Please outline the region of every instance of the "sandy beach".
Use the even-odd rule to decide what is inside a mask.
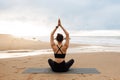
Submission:
[[[47,62],[48,58],[54,58],[53,54],[44,54],[29,56],[23,57],[5,58],[0,58],[0,80],[120,80],[120,53],[118,52],[101,52],[97,51],[99,52],[92,52],[86,53],[88,52],[81,53],[83,52],[73,53],[75,54],[68,53],[66,57],[66,61],[67,61],[72,58],[76,61],[75,62],[72,67],[73,68],[95,68],[101,73],[99,74],[23,74],[22,72],[26,69],[31,67],[34,68],[49,68],[49,66]],[[31,50],[38,49],[36,50],[45,49],[49,49],[50,47],[49,43],[47,42],[35,41],[21,39],[23,40],[18,39],[20,38],[14,38],[7,35],[3,35],[5,36],[1,36],[0,37],[2,37],[0,43],[0,49],[1,51],[6,50],[14,50],[27,49]],[[75,44],[71,44],[70,47],[74,47],[79,46]],[[10,45],[13,39],[14,40],[12,44],[14,44],[14,45]],[[6,44],[5,38],[8,40]],[[87,46],[85,45],[81,45],[82,46]],[[7,47],[9,45],[11,46]],[[11,54],[10,52],[9,54]],[[25,45],[22,45],[23,44]],[[80,46],[80,43],[79,45]]]
[[[0,80],[120,80],[120,0],[51,0],[0,0]],[[55,71],[63,71],[62,67],[66,69],[63,70],[68,70],[68,72],[53,72],[52,69]],[[52,65],[52,60],[56,61],[55,65],[55,67],[53,63]],[[60,67],[56,65],[58,63],[60,63]],[[64,59],[56,59],[58,58],[66,58]],[[66,64],[63,63],[65,59]],[[55,69],[59,68],[59,70]]]
[[[8,50],[22,50],[20,49],[28,50],[26,49],[34,50],[45,49],[49,49],[50,47],[50,46],[49,42],[44,42],[39,40],[35,40],[34,37],[32,40],[28,40],[23,38],[18,38],[8,34],[0,34],[0,49],[1,51]],[[70,44],[70,47],[74,47],[80,45],[78,44]]]
[[[71,67],[76,68],[95,68],[100,71],[100,74],[23,74],[22,72],[26,69],[31,67],[36,68],[48,68],[49,66],[47,62],[48,58],[53,58],[53,56],[52,54],[40,55],[28,57],[15,58],[7,59],[0,59],[0,80],[120,80],[120,54],[118,53],[111,53],[113,52],[106,53],[102,52],[104,53],[97,52],[99,53],[89,54],[91,53],[81,54],[68,54],[66,58],[66,60],[70,60],[68,59],[73,58],[75,59],[75,62],[73,66]]]

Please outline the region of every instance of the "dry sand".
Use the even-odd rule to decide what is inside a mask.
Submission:
[[[27,40],[23,38],[17,38],[11,35],[7,34],[0,34],[0,50],[16,50],[20,49],[18,50],[24,49],[28,49],[37,50],[42,49],[46,49],[50,48],[50,44],[47,42],[43,42],[39,40],[33,40],[35,39],[31,40]],[[85,44],[81,45],[83,44],[70,44],[70,47],[80,46],[78,45],[87,46]]]
[[[68,54],[66,57],[66,61],[67,61],[72,58],[76,61],[75,62],[72,67],[73,68],[95,68],[100,72],[102,73],[98,74],[23,74],[22,72],[26,69],[31,67],[36,68],[48,68],[49,66],[47,62],[48,58],[54,58],[53,55],[54,54],[45,54],[34,56],[12,58],[8,58],[0,59],[0,80],[120,80],[120,53],[112,52],[105,52],[87,53],[83,53],[79,52],[79,53],[72,54]],[[2,50],[17,49],[37,49],[48,48],[50,47],[48,43],[44,42],[37,42],[29,40],[20,39],[18,38],[14,38],[10,36],[3,35],[3,36],[0,36],[0,38],[1,39],[0,44],[4,44],[2,45],[0,45],[0,49]],[[11,46],[13,47],[8,47],[8,43]],[[12,44],[11,45],[11,41],[14,40]],[[73,46],[77,46],[75,45],[70,45]],[[2,39],[1,37],[3,37]]]
[[[12,50],[25,49],[39,49],[43,48],[41,49],[50,48],[49,44],[48,43],[48,42],[37,41],[33,40],[27,40],[23,38],[17,38],[13,36],[6,34],[0,34],[0,50]],[[45,46],[40,46],[43,45]]]
[[[18,58],[4,59],[0,59],[0,80],[120,80],[120,54],[118,53],[108,52],[110,53],[99,52],[97,53],[92,53],[74,54],[68,54],[66,57],[66,61],[72,58],[76,59],[75,60],[75,62],[72,68],[95,68],[102,73],[98,74],[23,74],[22,72],[26,69],[31,67],[36,68],[48,68],[49,66],[47,62],[48,58],[53,58],[53,55],[51,54],[40,55],[36,56],[26,57]]]

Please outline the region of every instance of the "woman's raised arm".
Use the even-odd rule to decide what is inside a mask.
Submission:
[[[50,38],[50,42],[52,48],[55,44],[54,39],[54,35],[58,27],[57,25],[56,27],[51,33]]]
[[[59,18],[58,22],[58,26],[60,26],[64,32],[66,36],[66,40],[65,45],[67,49],[69,45],[69,34],[65,28],[61,25],[61,22]]]

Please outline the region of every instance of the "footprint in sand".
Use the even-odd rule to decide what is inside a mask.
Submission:
[[[81,77],[86,77],[86,75],[84,74],[80,74],[83,76]]]
[[[117,79],[111,78],[108,80],[115,80]]]
[[[28,61],[24,61],[26,62],[22,62],[24,63],[28,63]]]
[[[26,58],[29,60],[31,60],[31,58]]]
[[[117,80],[114,78],[112,78],[108,76],[104,76],[102,77],[109,78],[109,80]]]
[[[76,79],[71,79],[74,80],[78,80]]]
[[[35,75],[34,74],[30,74],[27,79],[28,80],[33,80],[33,79]]]
[[[16,68],[16,71],[13,73],[18,73],[22,70],[26,68],[24,67],[22,68]]]
[[[0,74],[0,77],[4,77],[5,75],[4,74]]]
[[[92,74],[83,74],[79,75],[79,77],[83,77],[92,76]]]
[[[12,66],[12,68],[16,68],[18,66]]]
[[[6,65],[4,63],[0,63],[0,65]]]

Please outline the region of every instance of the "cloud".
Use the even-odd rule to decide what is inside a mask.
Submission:
[[[55,26],[58,18],[60,17],[64,26],[68,29],[71,30],[87,30],[106,29],[120,29],[120,18],[119,20],[120,14],[120,1],[118,0],[50,0],[52,1],[46,0],[0,0],[0,21],[6,21],[4,20],[11,21],[19,21],[24,23],[28,22],[39,25],[44,24],[44,26]]]
[[[119,9],[120,7],[120,5],[109,5],[107,6],[106,6],[103,8],[96,11],[91,14],[90,13],[91,17],[87,20],[89,20],[88,24],[91,26],[94,26],[99,29],[102,27],[104,29],[111,29],[108,27],[112,27],[114,29],[120,29],[118,25],[120,25],[119,21],[120,23],[120,19],[118,18],[120,13]]]

